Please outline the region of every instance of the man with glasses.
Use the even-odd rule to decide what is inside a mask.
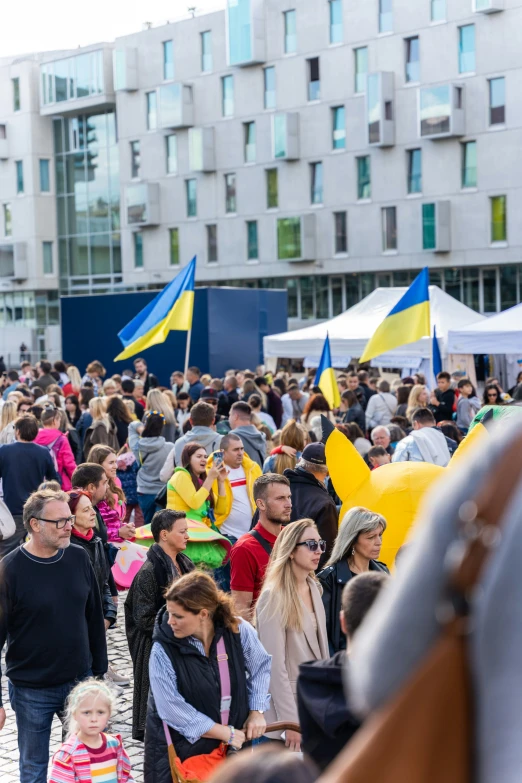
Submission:
[[[69,547],[74,516],[70,513],[66,493],[47,489],[34,492],[24,504],[23,521],[31,539],[2,560],[0,578],[0,650],[6,642],[6,673],[9,680],[9,698],[16,716],[19,752],[20,783],[46,783],[51,729],[54,715],[62,717],[67,696],[77,682],[91,675],[102,677],[107,670],[107,652],[102,605],[95,575],[86,553],[76,546]],[[5,709],[0,705],[0,730],[5,725]]]

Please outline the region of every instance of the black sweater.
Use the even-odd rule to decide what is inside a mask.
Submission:
[[[70,545],[51,559],[34,558],[21,546],[2,559],[0,578],[0,651],[7,640],[6,661],[6,674],[15,686],[46,688],[72,681],[91,670],[94,676],[103,675],[107,670],[107,651],[102,606],[95,575],[86,553],[77,545]]]
[[[46,447],[33,443],[17,442],[0,446],[0,476],[3,480],[4,500],[12,515],[21,515],[24,503],[45,479],[50,480],[55,480],[61,483],[60,478],[56,473],[51,455]]]

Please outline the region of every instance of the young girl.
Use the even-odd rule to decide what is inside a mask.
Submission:
[[[49,783],[75,783],[102,780],[112,783],[133,783],[130,761],[119,735],[112,735],[103,733],[115,706],[115,698],[113,692],[104,682],[89,678],[74,687],[68,698],[66,712],[66,722],[69,732],[67,739],[53,757]]]

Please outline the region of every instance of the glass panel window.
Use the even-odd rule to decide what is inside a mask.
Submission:
[[[177,138],[176,134],[170,134],[166,136],[166,168],[168,174],[176,174],[178,169],[177,152]]]
[[[297,217],[278,219],[277,225],[278,259],[283,260],[301,259],[301,219]]]
[[[347,237],[347,213],[343,211],[334,213],[335,243],[335,254],[342,254],[347,253],[348,248]]]
[[[430,0],[431,6],[431,21],[434,22],[441,21],[445,21],[446,17],[446,0]]]
[[[264,109],[271,109],[275,108],[276,102],[275,68],[274,65],[263,69],[264,85]]]
[[[423,250],[436,250],[436,205],[433,203],[422,205],[422,224],[423,246]]]
[[[443,85],[438,87],[420,88],[420,133],[421,137],[448,133],[450,129],[451,105],[451,93],[449,85]]]
[[[333,149],[345,149],[346,145],[345,107],[343,106],[332,108],[332,143]]]
[[[237,209],[236,196],[236,175],[232,173],[225,175],[225,209],[226,213],[236,213]]]
[[[251,0],[228,0],[227,7],[228,35],[228,60],[230,65],[236,65],[252,61],[252,17]]]
[[[258,225],[257,221],[247,221],[246,225],[247,229],[247,256],[248,260],[257,260],[259,256],[258,247]]]
[[[420,82],[420,58],[419,37],[414,37],[406,39],[406,82]]]
[[[3,204],[4,229],[4,236],[7,237],[12,236],[12,220],[11,205],[8,203]]]
[[[250,163],[255,162],[256,158],[256,125],[254,121],[250,122],[244,123],[244,156],[245,162]]]
[[[356,273],[345,276],[346,298],[346,307],[349,308],[356,304],[360,301],[359,288],[359,277]]]
[[[382,232],[383,250],[384,252],[397,250],[397,230],[396,207],[387,207],[382,209]]]
[[[505,310],[517,304],[519,301],[517,273],[517,266],[513,265],[499,265],[500,287],[500,309]]]
[[[393,5],[392,0],[379,0],[379,33],[390,32],[393,30]]]
[[[287,154],[287,115],[284,113],[280,113],[273,115],[273,154],[274,158],[285,158]]]
[[[462,301],[462,293],[461,289],[462,277],[460,268],[452,268],[448,269],[444,269],[444,291],[459,301]],[[431,283],[431,276],[430,281]]]
[[[320,96],[320,79],[319,58],[315,57],[307,60],[308,72],[308,100],[311,101],[319,100]]]
[[[275,168],[266,170],[267,194],[267,209],[278,208],[278,170]]]
[[[323,165],[321,162],[318,162],[310,164],[311,180],[311,204],[323,204]]]
[[[421,149],[416,149],[408,151],[408,194],[422,193],[422,153]]]
[[[169,231],[169,247],[170,265],[175,266],[179,265],[180,261],[179,236],[179,228],[170,228]]]
[[[143,268],[144,264],[143,247],[143,235],[139,232],[133,233],[134,253],[134,268]]]
[[[368,47],[362,47],[354,49],[355,73],[355,94],[366,93],[366,81],[368,69]]]
[[[463,267],[463,304],[479,312],[479,269],[476,267]]]
[[[483,300],[484,302],[483,313],[493,313],[497,312],[497,271],[495,268],[491,269],[482,269]]]
[[[342,0],[329,0],[329,32],[330,44],[341,43],[343,40],[343,30],[342,7]]]
[[[134,179],[139,178],[140,174],[140,167],[141,163],[140,152],[140,141],[130,141],[131,161],[131,178]]]
[[[21,107],[20,88],[20,79],[17,77],[12,79],[13,108],[13,111],[16,112],[20,111]]]
[[[301,318],[304,319],[315,318],[314,295],[314,277],[302,277],[300,280],[301,306]]]
[[[321,276],[323,275],[315,277],[316,299],[316,318],[321,319],[327,319],[329,316],[329,280],[327,276]]]
[[[296,10],[289,10],[283,13],[284,21],[284,51],[286,54],[295,53],[297,48],[296,27]]]
[[[211,31],[205,31],[201,33],[201,69],[204,74],[212,71],[213,64],[212,61],[212,38]]]
[[[49,159],[39,159],[39,168],[40,190],[41,193],[46,193],[50,192],[50,163]]]
[[[370,156],[357,157],[357,196],[358,200],[371,199],[371,177]]]
[[[43,272],[45,275],[49,275],[53,274],[53,241],[44,241],[42,244],[43,266]]]
[[[459,73],[469,73],[475,71],[475,25],[472,24],[459,27]]]
[[[288,312],[288,318],[298,318],[298,304],[299,296],[298,279],[291,278],[286,281],[287,292]]]
[[[222,117],[231,117],[234,113],[234,98],[233,75],[227,75],[221,78],[222,86]]]
[[[381,139],[380,129],[381,109],[381,105],[379,93],[380,79],[380,74],[370,74],[367,80],[367,85],[368,139],[370,144],[379,143]]]
[[[16,188],[17,194],[24,194],[24,180],[23,165],[23,161],[15,161],[16,175]]]
[[[163,80],[174,80],[174,55],[173,42],[174,41],[171,40],[163,42]]]
[[[491,243],[507,241],[507,197],[503,195],[490,198],[491,206]]]
[[[477,188],[477,154],[476,141],[464,142],[461,146],[462,152],[462,179],[461,177],[462,188]]]
[[[489,79],[489,125],[505,124],[505,81],[504,77]]]
[[[211,224],[206,226],[207,238],[207,259],[208,263],[213,263],[218,261],[217,233],[217,224]]]
[[[147,130],[153,130],[157,129],[158,124],[157,109],[157,95],[156,91],[146,92],[147,118]]]
[[[187,217],[197,217],[197,181],[194,179],[190,179],[186,181],[186,188],[187,210]]]
[[[344,282],[342,277],[332,277],[330,281],[331,285],[332,297],[332,316],[338,315],[343,312],[343,284]]]

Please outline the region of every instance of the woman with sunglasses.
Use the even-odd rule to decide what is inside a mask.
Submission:
[[[274,546],[267,569],[264,584],[256,606],[256,625],[261,643],[272,656],[270,691],[272,695],[270,707],[266,717],[267,724],[278,721],[299,723],[296,695],[296,683],[301,663],[328,658],[328,647],[325,612],[321,598],[321,589],[314,575],[322,555],[326,549],[326,542],[321,539],[315,523],[310,519],[302,519],[284,526]],[[300,751],[301,735],[297,732],[285,731],[285,744],[291,750]],[[280,734],[276,733],[271,738],[281,739]]]
[[[486,385],[483,398],[483,405],[503,405],[502,393],[499,387],[496,383],[491,383]]]
[[[387,525],[386,520],[380,515],[362,507],[354,507],[347,512],[342,521],[329,561],[317,577],[323,588],[322,600],[325,608],[329,647],[331,655],[346,648],[346,638],[342,632],[340,625],[341,599],[344,587],[354,576],[369,571],[389,572],[385,564],[378,561],[382,543],[382,537]]]

